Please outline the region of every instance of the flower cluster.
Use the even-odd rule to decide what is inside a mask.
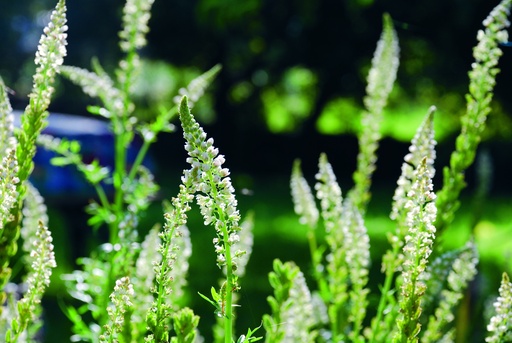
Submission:
[[[398,39],[389,15],[385,15],[383,19],[383,30],[380,38],[377,44],[377,47],[372,60],[372,67],[367,78],[367,89],[366,87],[367,96],[364,101],[369,112],[376,113],[380,113],[386,104],[388,95],[391,91],[395,81],[399,64],[399,52]]]
[[[391,219],[397,221],[397,227],[396,232],[389,237],[392,248],[385,256],[383,262],[383,270],[389,270],[390,273],[395,271],[401,264],[403,257],[399,252],[404,243],[403,241],[409,227],[406,219],[409,212],[406,205],[409,200],[408,194],[412,188],[414,177],[414,169],[418,167],[424,158],[429,173],[433,178],[435,171],[433,166],[436,155],[435,148],[436,142],[434,138],[433,121],[433,115],[436,108],[432,106],[423,122],[418,129],[412,140],[409,148],[409,152],[404,158],[404,162],[401,168],[401,174],[397,182],[397,186],[393,198],[392,210],[390,214]]]
[[[17,200],[18,196],[17,185],[20,181],[18,177],[18,172],[19,168],[16,156],[15,146],[15,142],[14,138],[10,138],[9,143],[12,147],[5,149],[5,156],[1,156],[0,167],[0,229],[3,229],[5,222],[12,220],[10,212]]]
[[[160,226],[156,225],[149,231],[142,243],[140,253],[136,261],[134,275],[131,279],[132,281],[134,292],[137,296],[133,298],[132,303],[137,310],[132,314],[131,319],[134,329],[133,333],[134,341],[140,342],[145,335],[147,330],[145,321],[147,313],[152,305],[154,299],[153,295],[154,291],[155,272],[154,265],[160,264],[162,259],[161,255],[156,247],[160,246],[161,242],[159,235]]]
[[[187,98],[183,97],[180,107],[180,117],[184,132],[184,137],[186,141],[185,148],[189,155],[187,161],[197,173],[196,178],[196,198],[201,210],[205,225],[211,225],[215,227],[217,235],[213,242],[217,256],[217,263],[220,268],[229,263],[236,270],[236,259],[245,253],[242,251],[238,251],[228,258],[228,248],[240,240],[239,234],[240,228],[238,224],[240,217],[235,196],[228,169],[222,167],[225,161],[224,156],[220,154],[218,149],[214,147],[212,138],[207,139],[206,134],[190,113]]]
[[[512,341],[512,284],[507,274],[504,273],[502,279],[501,285],[499,289],[499,296],[494,304],[496,314],[491,318],[490,323],[487,328],[490,334],[490,336],[486,338],[486,342],[494,343],[503,342],[508,342]]]
[[[14,120],[10,103],[7,94],[6,86],[3,82],[2,78],[0,76],[0,156],[4,156],[7,148],[11,147],[12,144],[11,137],[13,137],[14,125]]]
[[[448,267],[449,272],[447,278],[447,288],[442,290],[440,294],[441,299],[437,308],[434,313],[430,318],[425,333],[423,334],[421,342],[425,343],[429,342],[444,341],[453,341],[455,333],[454,329],[449,330],[443,336],[444,328],[455,319],[453,310],[464,296],[464,291],[469,283],[475,276],[477,272],[476,267],[478,263],[478,254],[475,246],[473,242],[469,242],[461,251],[453,261],[451,269]],[[438,279],[440,275],[435,275],[429,274],[432,279]]]
[[[366,310],[366,296],[368,291],[365,287],[368,281],[368,270],[370,262],[369,249],[369,237],[360,211],[353,202],[351,198],[346,198],[343,202],[341,189],[326,155],[322,154],[319,160],[319,171],[316,176],[317,182],[315,187],[321,206],[321,211],[324,222],[327,242],[331,251],[327,257],[328,264],[330,297],[329,302],[329,313],[334,323],[348,322],[353,325],[351,334],[354,341],[359,340],[359,336]],[[344,336],[345,327],[332,327],[336,330],[331,333],[336,340]]]
[[[311,294],[309,289],[307,286],[305,278],[302,272],[298,271],[292,281],[292,285],[289,291],[289,297],[285,305],[282,307],[283,309],[281,316],[282,323],[285,334],[282,342],[314,342],[314,335],[311,330],[315,323],[315,319],[313,315],[313,306]]]
[[[415,260],[419,261],[418,267],[417,271],[412,271],[419,274],[423,272],[430,254],[436,229],[433,225],[437,212],[434,201],[435,195],[433,192],[433,186],[431,181],[432,175],[428,168],[426,157],[415,171],[416,179],[411,188],[408,194],[409,199],[405,206],[408,211],[406,221],[409,228],[408,234],[405,238],[404,254],[406,255],[405,266],[409,266]],[[407,278],[403,281],[406,282]]]
[[[353,324],[352,330],[349,336],[353,342],[362,340],[361,334],[363,321],[366,314],[366,308],[368,304],[367,297],[369,290],[366,286],[368,282],[369,269],[370,263],[370,240],[361,213],[349,199],[345,199],[343,206],[343,211],[342,226],[345,238],[343,242],[344,251],[346,251],[345,256],[351,288],[349,292],[350,306],[350,312],[348,318],[348,322]]]
[[[23,216],[21,235],[23,239],[23,250],[28,253],[30,253],[34,247],[35,242],[38,238],[37,233],[40,221],[44,226],[48,225],[47,209],[43,198],[35,187],[31,184],[27,182],[27,192],[24,199]]]
[[[316,226],[318,221],[319,215],[311,189],[302,174],[300,167],[300,161],[296,160],[294,164],[290,181],[291,193],[294,206],[294,210],[297,215],[299,215],[299,220],[301,224],[307,224],[313,230]]]
[[[398,40],[390,17],[386,14],[383,19],[383,30],[372,60],[372,65],[367,78],[367,95],[364,99],[366,110],[363,114],[362,119],[362,131],[359,136],[359,142],[360,150],[357,159],[357,169],[353,176],[355,184],[354,188],[350,191],[349,196],[355,204],[363,213],[370,198],[369,188],[370,188],[372,176],[376,168],[375,164],[377,160],[376,152],[381,135],[379,126],[382,119],[382,113],[396,78],[399,62],[399,51]]]
[[[175,254],[176,258],[174,262],[174,267],[170,273],[170,277],[173,281],[173,285],[172,302],[174,303],[183,296],[185,287],[187,283],[186,275],[187,275],[189,267],[188,261],[192,253],[192,248],[189,229],[186,225],[181,225],[178,229],[175,235]]]
[[[493,10],[484,21],[485,30],[480,30],[477,35],[478,43],[473,52],[475,61],[472,65],[472,69],[469,73],[470,82],[469,87],[469,92],[466,96],[467,104],[466,113],[461,119],[461,132],[456,140],[456,148],[453,152],[450,159],[450,166],[444,174],[444,181],[443,188],[437,193],[438,197],[437,204],[440,214],[436,222],[436,226],[440,232],[453,221],[455,211],[458,209],[460,203],[458,199],[461,191],[465,188],[465,171],[474,161],[477,148],[481,139],[487,117],[491,110],[491,102],[493,95],[493,89],[496,83],[496,76],[499,71],[497,67],[499,59],[502,54],[499,44],[507,40],[508,36],[506,29],[510,24],[507,18],[512,4],[512,0],[503,0]]]
[[[17,186],[19,182],[18,173],[18,163],[16,155],[16,140],[13,136],[14,125],[13,124],[14,120],[12,110],[3,81],[0,77],[0,230],[3,229],[5,222],[10,220],[10,210],[15,203],[18,197]]]
[[[49,105],[52,94],[55,91],[52,85],[59,68],[63,63],[64,58],[66,54],[67,36],[66,31],[67,31],[65,11],[66,11],[64,0],[60,0],[55,9],[51,14],[50,23],[45,27],[44,32],[39,41],[38,48],[35,57],[35,64],[38,66],[34,75],[34,87],[33,92],[29,95],[30,99],[30,104],[27,109],[32,108],[37,112],[46,110]]]
[[[417,171],[422,164],[429,177],[433,177],[435,170],[433,166],[436,155],[434,148],[436,144],[434,137],[433,122],[433,115],[436,107],[431,107],[428,112],[426,117],[418,129],[413,139],[409,148],[409,152],[404,158],[404,162],[401,168],[402,172],[397,182],[397,186],[393,198],[392,210],[390,216],[397,224],[396,231],[388,236],[391,247],[383,256],[382,267],[382,271],[386,274],[376,318],[372,323],[372,335],[373,339],[381,337],[382,334],[389,329],[384,326],[382,322],[383,313],[390,303],[394,302],[395,295],[392,288],[395,272],[404,270],[404,262],[406,258],[405,250],[403,248],[407,240],[411,246],[411,236],[408,232],[411,228],[411,222],[414,218],[414,214],[410,214],[411,210],[411,197],[418,196],[417,191],[413,192],[412,190],[419,176]],[[417,228],[413,228],[413,233],[417,233]],[[433,196],[430,189],[429,197]],[[395,306],[392,311],[397,311]],[[406,250],[410,252],[410,247]]]
[[[321,154],[319,160],[319,170],[315,177],[319,181],[315,184],[316,196],[320,201],[321,211],[325,226],[325,230],[328,235],[332,234],[334,237],[332,242],[327,241],[331,246],[332,251],[336,249],[336,244],[343,242],[342,230],[339,230],[340,221],[342,216],[342,192],[332,168],[325,154]]]
[[[125,97],[123,102],[124,108],[118,115],[128,118],[128,114],[132,112],[133,108],[133,104],[127,98],[128,94],[132,89],[134,85],[133,79],[135,74],[141,67],[140,58],[136,51],[147,45],[146,36],[149,31],[148,23],[151,16],[150,10],[155,0],[127,0],[123,10],[123,29],[119,33],[121,50],[127,53],[127,57],[119,62],[119,69],[117,72],[117,76]],[[135,116],[129,118],[135,120]]]
[[[436,218],[437,209],[434,202],[435,196],[432,183],[432,174],[427,162],[427,158],[424,158],[414,172],[412,186],[407,195],[408,200],[405,205],[407,211],[406,224],[409,229],[405,237],[405,244],[403,248],[404,259],[403,263],[401,292],[399,302],[401,314],[398,320],[399,330],[394,338],[393,342],[404,342],[417,335],[420,329],[418,319],[421,312],[420,300],[425,292],[426,286],[421,280],[421,276],[425,271],[429,257],[431,253],[436,230],[433,224]]]
[[[44,287],[49,285],[52,268],[56,268],[56,264],[54,251],[54,247],[52,243],[53,240],[47,227],[40,220],[36,233],[36,238],[33,242],[33,246],[30,252],[30,258],[32,262],[33,275],[30,275],[27,280],[29,293],[33,287],[41,297],[44,291]]]
[[[189,107],[194,107],[194,105],[203,95],[205,90],[209,85],[214,77],[218,74],[221,69],[221,65],[216,65],[206,72],[192,80],[187,86],[186,88],[180,88],[178,92],[180,94],[173,98],[174,104],[179,105],[183,96],[187,96],[189,103]]]
[[[434,106],[432,106],[423,122],[417,131],[411,142],[409,149],[409,153],[404,157],[404,162],[402,166],[402,172],[397,182],[398,186],[393,197],[393,202],[392,211],[390,215],[391,219],[398,221],[399,226],[403,225],[403,216],[408,193],[412,185],[412,181],[414,173],[414,168],[420,165],[423,158],[426,158],[427,167],[433,178],[435,171],[433,166],[436,155],[435,149],[436,143],[434,138],[433,121],[433,115],[436,109]]]
[[[129,277],[124,277],[118,280],[117,280],[113,291],[110,296],[111,304],[107,309],[110,321],[109,323],[104,326],[105,333],[99,336],[100,343],[107,343],[118,342],[117,337],[116,336],[123,331],[123,329],[125,318],[125,314],[132,306],[133,308],[132,300],[134,296],[134,291],[131,283]]]
[[[32,247],[30,251],[29,260],[30,271],[27,277],[27,291],[17,305],[18,312],[18,316],[12,319],[11,330],[7,331],[6,342],[16,342],[18,338],[27,328],[30,323],[35,320],[40,312],[40,305],[43,294],[50,283],[50,277],[52,273],[52,269],[56,267],[55,255],[54,254],[51,234],[47,227],[40,221],[36,231],[36,236],[32,243]]]
[[[133,49],[139,49],[143,47],[147,44],[146,39],[146,35],[149,31],[148,23],[150,18],[150,10],[155,0],[128,0],[123,10],[123,29],[119,34],[121,41],[120,45],[122,50],[125,52],[129,52]]]
[[[292,262],[283,263],[277,259],[273,263],[273,270],[269,275],[269,281],[274,291],[274,295],[267,298],[272,311],[272,315],[264,315],[263,320],[263,325],[266,330],[266,342],[313,342],[317,332],[312,331],[312,327],[316,324],[314,314],[313,302],[311,294],[306,284],[304,276],[300,269]]]
[[[122,113],[123,108],[123,98],[119,89],[116,88],[111,78],[106,73],[95,73],[82,68],[71,66],[61,66],[61,74],[66,77],[75,84],[81,87],[84,93],[92,97],[99,97],[106,105],[107,109],[98,110],[98,114],[110,119],[112,113],[117,114]]]
[[[237,262],[237,275],[241,277],[245,274],[246,267],[249,261],[250,256],[251,256],[254,238],[253,233],[254,221],[252,212],[245,216],[240,226],[241,228],[239,236],[239,241],[233,245],[234,251],[245,252],[240,257]]]
[[[175,287],[173,278],[179,271],[184,272],[184,267],[188,267],[187,265],[181,266],[175,262],[185,263],[191,250],[187,248],[188,241],[176,242],[188,238],[181,237],[180,230],[184,231],[187,220],[187,213],[190,209],[190,203],[194,198],[190,191],[192,188],[195,170],[186,170],[184,174],[178,195],[172,199],[172,209],[164,214],[165,222],[164,229],[159,235],[160,242],[158,250],[159,256],[153,263],[155,287],[151,287],[151,292],[156,295],[147,313],[146,320],[148,330],[152,333],[147,337],[146,341],[150,342],[157,341],[167,341],[169,337],[168,323],[170,322],[173,310],[171,301],[175,299],[177,295],[171,295],[172,290],[179,292],[183,284],[180,280]],[[182,275],[177,279],[183,279]]]
[[[27,180],[33,165],[32,159],[36,152],[35,143],[36,138],[45,125],[45,120],[48,114],[46,111],[50,103],[51,97],[54,91],[53,84],[60,67],[66,54],[66,43],[67,34],[65,33],[67,29],[66,22],[66,8],[64,0],[60,0],[51,15],[50,23],[45,27],[43,36],[41,36],[35,58],[35,62],[37,66],[33,79],[33,86],[32,91],[29,95],[30,100],[21,119],[23,134],[18,135],[18,142],[17,155],[20,166],[19,177],[21,181]]]
[[[345,237],[344,245],[347,249],[346,258],[347,263],[359,272],[354,272],[357,276],[354,275],[352,282],[356,282],[355,280],[365,276],[369,273],[367,269],[370,264],[370,246],[369,237],[361,214],[355,206],[349,200],[345,200],[343,208],[343,221],[342,226],[344,227]]]

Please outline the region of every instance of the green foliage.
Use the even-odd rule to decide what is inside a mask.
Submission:
[[[350,98],[338,98],[330,101],[325,105],[316,123],[317,128],[320,133],[333,135],[345,133],[356,133],[361,131],[361,128],[357,119],[356,113],[363,112],[354,99]]]
[[[398,65],[398,42],[389,16],[385,16],[383,30],[370,70],[359,139],[360,148],[353,186],[345,199],[332,167],[324,153],[320,155],[314,189],[308,185],[298,160],[294,163],[290,182],[294,207],[301,223],[306,225],[311,259],[313,292],[309,288],[306,276],[295,263],[275,259],[269,281],[274,293],[267,298],[272,313],[264,315],[260,326],[236,337],[237,297],[252,249],[253,214],[249,213],[243,222],[225,158],[191,112],[191,108],[221,68],[217,66],[196,78],[173,99],[174,103],[147,122],[141,120],[133,99],[137,75],[140,71],[139,50],[145,46],[152,0],[127,0],[123,12],[120,47],[124,55],[112,77],[94,60],[93,71],[61,65],[65,51],[65,5],[60,0],[40,42],[33,90],[19,130],[15,130],[6,87],[0,79],[0,197],[0,285],[3,291],[0,321],[0,332],[7,342],[33,341],[40,324],[41,301],[56,263],[43,198],[27,181],[32,169],[36,143],[58,154],[52,161],[57,166],[74,165],[97,191],[97,199],[88,208],[90,226],[107,229],[108,239],[87,256],[78,260],[79,269],[62,277],[70,295],[78,301],[79,306],[63,305],[73,327],[73,341],[100,342],[200,342],[199,318],[186,304],[184,293],[191,249],[188,214],[195,199],[205,226],[212,226],[213,247],[222,278],[218,285],[211,285],[210,295],[197,295],[213,306],[215,341],[227,343],[268,342],[451,342],[455,340],[454,312],[463,299],[465,290],[477,272],[478,255],[472,239],[457,251],[441,252],[435,242],[450,223],[459,203],[460,192],[464,186],[464,172],[473,162],[489,110],[500,51],[497,44],[506,39],[507,16],[512,0],[503,0],[483,23],[487,30],[479,32],[467,103],[467,110],[449,167],[445,167],[443,187],[435,194],[432,181],[435,172],[434,107],[430,108],[412,140],[393,199],[391,215],[396,230],[389,233],[389,249],[383,257],[382,270],[384,278],[377,307],[373,310],[370,274],[370,241],[365,222],[384,108],[395,79]],[[100,100],[101,105],[89,109],[109,120],[114,138],[115,163],[111,171],[95,161],[84,164],[79,143],[42,135],[55,76],[59,70],[87,94]],[[142,165],[149,148],[160,133],[174,129],[170,122],[177,114],[181,124],[189,168],[183,171],[177,195],[164,205],[163,226],[156,224],[142,240],[139,220],[155,197],[158,188],[150,171]],[[269,95],[271,110],[284,111],[280,101],[288,107],[292,116],[274,125],[281,130],[300,122],[313,107],[315,76],[298,67],[285,76],[284,89]],[[512,321],[511,316],[512,288],[508,275],[504,274],[486,342],[506,342],[511,340]],[[16,251],[19,234],[23,239],[26,291],[19,300],[4,287],[12,279],[10,265]],[[127,164],[126,148],[138,133],[144,141],[133,164]],[[296,94],[309,93],[310,97],[306,102],[297,101]],[[106,184],[113,185],[114,196],[106,197]],[[264,337],[255,334],[262,325],[265,331]]]
[[[106,309],[109,317],[109,321],[103,327],[104,334],[99,335],[99,339],[100,343],[107,343],[118,342],[121,335],[125,334],[123,341],[127,340],[126,334],[124,329],[126,312],[130,310],[133,305],[132,300],[134,293],[133,286],[127,276],[117,280],[113,292],[110,297],[112,303]]]
[[[311,71],[302,67],[293,67],[285,72],[281,81],[276,87],[265,89],[261,95],[263,104],[265,109],[266,122],[270,131],[276,133],[290,132],[297,128],[312,112],[316,98],[317,76]]]
[[[314,342],[316,333],[311,330],[315,323],[310,292],[305,282],[304,275],[294,263],[290,262],[283,263],[278,260],[274,260],[273,267],[273,271],[269,275],[269,281],[274,290],[274,297],[267,298],[273,314],[263,316],[263,324],[267,334],[265,340],[267,343],[287,341],[292,342]]]
[[[226,343],[230,342],[233,336],[233,330],[234,316],[233,307],[237,306],[234,302],[234,292],[239,291],[240,287],[238,282],[240,261],[247,252],[244,245],[240,245],[242,225],[239,225],[240,215],[237,208],[238,204],[234,194],[234,189],[231,182],[229,169],[221,167],[226,160],[213,145],[213,138],[208,139],[204,131],[191,114],[186,96],[184,96],[179,109],[180,118],[186,143],[185,148],[189,156],[186,161],[191,165],[191,169],[183,176],[183,183],[192,185],[199,206],[205,225],[211,225],[215,228],[216,236],[213,240],[215,251],[217,255],[217,266],[223,269],[226,280],[222,284],[218,292],[212,287],[212,300],[203,295],[200,295],[216,307],[215,314],[224,320],[223,336]],[[247,259],[242,260],[244,270]]]
[[[173,315],[173,320],[174,326],[177,336],[171,339],[171,343],[192,343],[195,341],[197,332],[196,331],[197,326],[199,322],[199,317],[195,315],[191,309],[187,308],[183,308],[178,312]]]

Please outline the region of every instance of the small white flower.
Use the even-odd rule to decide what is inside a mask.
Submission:
[[[512,341],[512,332],[510,328],[512,327],[512,284],[507,274],[504,273],[499,290],[499,297],[495,300],[494,306],[496,313],[491,319],[487,329],[491,335],[486,338],[486,342],[494,343]]]

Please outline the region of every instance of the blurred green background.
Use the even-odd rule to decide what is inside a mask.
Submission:
[[[481,22],[498,2],[485,0],[422,1],[324,0],[242,1],[226,0],[156,0],[150,25],[149,44],[141,53],[144,59],[142,75],[136,87],[136,100],[139,105],[141,119],[151,119],[161,106],[169,107],[178,89],[200,73],[219,63],[223,69],[205,97],[197,105],[194,111],[227,160],[226,164],[231,170],[242,213],[253,210],[256,218],[254,251],[242,289],[240,328],[259,326],[262,313],[269,312],[265,298],[271,291],[266,279],[273,259],[295,260],[308,275],[309,259],[304,228],[300,226],[293,212],[288,186],[288,178],[293,160],[300,157],[307,178],[313,183],[319,152],[326,152],[345,192],[352,186],[351,176],[356,164],[358,123],[366,84],[365,80],[381,29],[382,14],[388,12],[394,20],[401,47],[401,62],[396,83],[386,111],[377,172],[374,181],[374,196],[369,209],[367,225],[372,237],[373,259],[372,287],[376,292],[379,281],[380,257],[387,247],[385,232],[394,229],[388,218],[392,195],[409,141],[430,105],[437,105],[436,130],[438,142],[435,185],[440,185],[441,170],[447,163],[459,125],[457,120],[464,111],[472,49]],[[471,286],[470,316],[480,317],[485,307],[484,299],[476,300],[478,294],[495,294],[502,271],[510,271],[512,200],[510,153],[512,146],[512,49],[505,46],[492,113],[481,149],[485,153],[481,167],[490,174],[488,188],[479,181],[477,167],[467,172],[468,189],[463,192],[464,201],[456,221],[443,240],[445,247],[459,247],[474,232],[481,254],[481,275]],[[54,1],[17,0],[3,3],[0,15],[0,74],[15,94],[10,97],[14,108],[23,109],[30,90],[34,51]],[[97,57],[106,69],[112,71],[121,55],[117,45],[123,1],[89,0],[68,2],[69,43],[66,64],[90,68],[92,57]],[[79,196],[63,199],[46,194],[50,208],[50,225],[55,235],[59,272],[70,272],[76,257],[85,255],[102,238],[93,235],[85,223],[87,218],[82,209],[88,200]],[[205,294],[220,275],[215,265],[212,243],[213,230],[203,227],[196,213],[190,224],[194,249],[202,253],[193,255],[190,272],[190,304],[201,316],[201,330],[209,342],[209,327],[214,320],[213,311],[196,294],[197,290]],[[152,151],[156,178],[162,186],[161,199],[168,199],[176,193],[180,172],[186,165],[181,134],[163,134]],[[57,299],[69,301],[56,276],[48,300],[46,335],[48,342],[67,341],[69,326],[55,303]],[[66,80],[59,80],[57,94],[50,108],[55,112],[87,115],[86,106],[94,103]],[[161,209],[157,203],[146,216],[143,227],[150,228],[154,222],[161,222]],[[484,327],[481,320],[476,323],[475,341],[480,341]]]

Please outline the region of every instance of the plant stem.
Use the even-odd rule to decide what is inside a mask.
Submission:
[[[152,142],[147,140],[144,140],[143,144],[138,152],[135,160],[128,175],[128,180],[133,180],[139,167],[142,163],[145,157]]]
[[[226,260],[226,277],[227,279],[225,293],[225,318],[224,325],[225,343],[232,343],[232,328],[233,322],[232,318],[233,314],[232,309],[232,300],[234,284],[233,283],[233,270],[231,258],[231,249],[229,241],[228,243],[229,235],[226,225],[223,225],[224,240]]]
[[[101,203],[104,208],[108,209],[110,208],[110,204],[103,188],[99,184],[95,184],[94,187]]]
[[[388,298],[389,298],[395,272],[394,267],[390,267],[396,263],[396,257],[399,251],[399,246],[395,244],[392,253],[393,259],[386,270],[386,275],[384,283],[382,289],[376,316],[372,322],[371,329],[372,335],[369,343],[373,343],[375,342],[381,327],[382,319],[385,309],[388,304]]]

